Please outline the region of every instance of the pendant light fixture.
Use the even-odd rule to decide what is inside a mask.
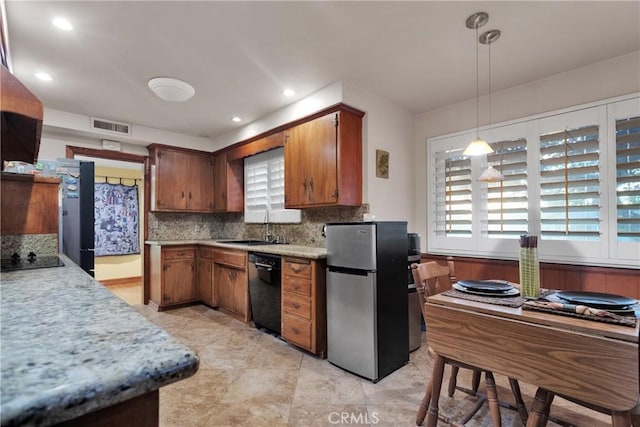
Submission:
[[[488,22],[489,15],[485,12],[477,12],[468,17],[466,21],[466,27],[476,31],[476,112],[477,118],[476,137],[468,146],[463,153],[465,155],[473,156],[491,153],[493,150],[486,141],[480,138],[479,131],[480,122],[479,115],[479,44],[478,29]]]
[[[499,39],[501,34],[500,30],[489,30],[482,34],[479,39],[479,42],[488,46],[488,57],[489,61],[488,68],[489,90],[489,126],[491,129],[492,121],[491,113],[492,111],[491,97],[492,93],[491,68],[491,44]],[[478,181],[485,182],[494,182],[503,181],[504,177],[502,173],[491,165],[489,165],[487,169],[478,177]],[[503,151],[503,147],[501,143],[500,154],[500,166],[502,166]]]

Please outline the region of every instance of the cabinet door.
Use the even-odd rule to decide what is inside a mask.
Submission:
[[[213,306],[215,305],[213,301],[213,282],[212,261],[208,259],[200,259],[198,262],[198,268],[197,273],[198,277],[197,286],[198,299],[208,305]]]
[[[313,128],[312,131],[313,138],[310,145],[312,150],[310,158],[314,160],[309,164],[309,195],[308,199],[310,204],[319,204],[336,203],[338,194],[337,189],[337,133],[338,113],[333,113],[317,119],[311,122]]]
[[[188,211],[209,212],[213,212],[213,160],[209,157],[198,155],[188,155],[187,166],[185,171],[186,183],[186,207]]]
[[[314,205],[336,203],[338,194],[337,188],[337,113],[332,113],[294,127],[288,132],[288,136],[285,142],[285,201],[286,207],[300,207]]]
[[[188,259],[166,260],[163,266],[163,290],[162,301],[163,305],[170,304],[175,304],[197,300],[196,271],[196,259]]]
[[[156,154],[155,163],[156,172],[155,191],[156,210],[184,210],[186,207],[187,196],[184,185],[185,173],[188,167],[186,154],[178,151],[162,149],[158,149]]]
[[[225,265],[216,263],[214,266],[214,281],[216,284],[220,306],[235,312],[234,301],[235,296],[234,291],[235,275],[237,275],[236,270]]]
[[[219,212],[223,212],[226,210],[227,200],[227,163],[225,154],[220,154],[213,157],[213,201],[214,211]]]
[[[240,270],[235,270],[233,276],[233,310],[238,313],[244,316],[246,321],[248,321],[248,283],[246,271]]]
[[[285,165],[285,208],[303,206],[307,203],[307,196],[306,192],[308,187],[307,168],[307,154],[305,150],[305,137],[308,133],[306,124],[302,124],[291,129],[287,132],[285,139],[284,159]]]

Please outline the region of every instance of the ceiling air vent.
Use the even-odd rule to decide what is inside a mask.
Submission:
[[[91,118],[91,128],[102,132],[106,132],[123,135],[130,135],[131,131],[131,126],[130,124],[115,122],[107,120],[96,118]]]

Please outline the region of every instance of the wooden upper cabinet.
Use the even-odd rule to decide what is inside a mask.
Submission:
[[[213,157],[209,154],[205,156],[201,155],[191,155],[187,156],[187,175],[188,179],[187,194],[187,210],[202,212],[211,212],[213,209]]]
[[[213,156],[213,212],[244,212],[244,190],[243,159],[241,158],[229,161],[227,157],[227,153],[222,152]]]
[[[151,211],[186,212],[213,212],[213,161],[210,153],[153,144],[148,147],[152,159],[151,188]]]
[[[58,200],[60,179],[36,176],[3,173],[1,180],[1,232],[3,236],[12,235],[35,234],[58,234],[59,228],[59,219]]]
[[[362,201],[362,113],[356,110],[345,109],[330,113],[288,129],[285,136],[285,204],[287,208],[297,208],[338,205],[359,206]]]

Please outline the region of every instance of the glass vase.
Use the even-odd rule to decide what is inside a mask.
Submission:
[[[539,267],[538,255],[537,248],[531,248],[526,247],[520,248],[519,261],[520,294],[523,298],[532,299],[538,298],[540,294]]]

